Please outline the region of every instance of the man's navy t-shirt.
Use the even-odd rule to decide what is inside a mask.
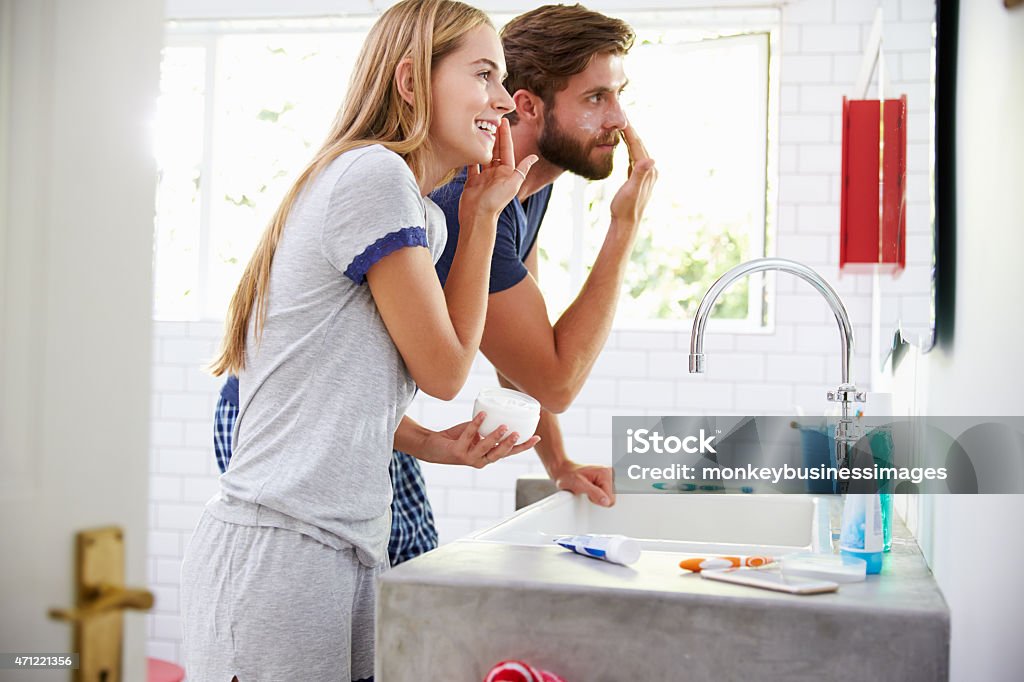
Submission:
[[[536,242],[538,232],[550,200],[553,185],[547,185],[521,203],[517,197],[499,215],[495,245],[492,259],[489,290],[491,294],[506,290],[518,283],[528,274],[524,261]],[[433,192],[430,197],[445,213],[448,232],[448,238],[445,249],[435,267],[442,286],[446,283],[447,277],[454,258],[459,235],[459,203],[466,179],[465,168],[449,183]]]

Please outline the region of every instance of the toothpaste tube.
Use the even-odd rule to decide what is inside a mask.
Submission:
[[[637,541],[622,535],[603,535],[591,534],[589,535],[565,536],[554,539],[555,543],[578,554],[619,564],[626,565],[636,562],[640,556],[641,550]]]

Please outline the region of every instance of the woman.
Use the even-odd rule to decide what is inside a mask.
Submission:
[[[431,395],[450,400],[463,385],[481,340],[497,214],[514,197],[536,156],[516,165],[508,125],[501,117],[515,106],[501,85],[504,60],[497,35],[483,12],[451,0],[405,0],[385,12],[370,32],[353,73],[348,96],[323,147],[283,201],[249,263],[231,303],[224,346],[213,372],[240,374],[240,415],[235,452],[229,471],[221,477],[221,494],[207,505],[182,566],[182,612],[189,680],[361,680],[373,674],[373,582],[385,559],[390,495],[388,468],[393,445],[427,460],[482,465],[533,446],[536,437],[514,448],[518,435],[501,429],[481,439],[476,433],[483,416],[436,434],[402,416],[417,386]],[[432,266],[443,250],[446,232],[443,214],[425,195],[468,163],[469,177],[459,210],[462,223],[456,258],[444,291]]]

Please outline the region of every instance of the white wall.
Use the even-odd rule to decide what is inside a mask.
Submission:
[[[1024,270],[1019,266],[1024,249],[1024,44],[1024,7],[1006,11],[1001,2],[961,0],[958,69],[956,165],[956,316],[952,344],[922,356],[911,356],[897,369],[897,399],[916,402],[920,413],[934,415],[1024,415],[1024,356],[1021,352],[1024,324],[1019,301],[1024,291]],[[950,607],[952,616],[951,679],[958,681],[1020,679],[1024,663],[1019,626],[1024,594],[1019,567],[1024,563],[1021,523],[1024,518],[1024,495],[920,496],[910,511],[910,521]],[[982,571],[977,570],[979,556],[992,558]]]
[[[708,374],[687,375],[689,326],[673,331],[614,331],[584,391],[561,420],[570,456],[581,462],[610,463],[611,415],[691,413],[791,414],[796,404],[813,411],[823,409],[825,391],[839,383],[839,332],[826,303],[807,285],[793,278],[779,277],[774,329],[760,334],[708,334],[705,339]],[[841,97],[852,90],[874,13],[874,3],[842,0],[803,0],[787,3],[781,12],[778,219],[774,254],[799,260],[820,271],[844,297],[859,341],[852,372],[859,386],[870,388],[869,347],[872,283],[869,275],[838,275],[839,184]],[[198,367],[212,356],[222,328],[217,322],[157,323],[154,338],[150,561],[150,583],[160,599],[150,622],[150,653],[175,661],[180,656],[177,602],[180,558],[205,501],[217,490],[212,443],[212,413],[219,383],[203,375]],[[514,480],[523,473],[544,471],[533,453],[480,470],[430,465],[423,467],[443,543],[495,522],[514,509]],[[928,50],[915,36],[927,35],[932,4],[927,0],[885,3],[887,21],[892,23],[889,63],[895,89],[912,92],[910,144],[927,144],[926,106]],[[446,427],[469,418],[477,390],[496,383],[490,366],[481,358],[462,393],[448,404],[420,396],[409,413],[430,427]],[[927,203],[927,187],[910,186],[912,211]]]

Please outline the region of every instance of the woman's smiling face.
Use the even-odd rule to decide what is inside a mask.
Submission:
[[[502,116],[514,109],[514,102],[502,85],[505,75],[505,62],[500,40],[492,27],[483,25],[466,34],[460,47],[444,58],[432,71],[432,113],[430,133],[431,144],[439,160],[447,167],[455,168],[474,163],[484,164],[491,162],[496,133]]]

